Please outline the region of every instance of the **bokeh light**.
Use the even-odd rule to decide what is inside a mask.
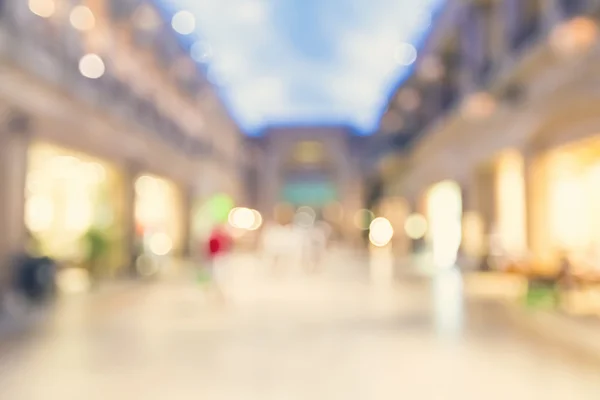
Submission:
[[[369,239],[373,245],[379,247],[383,247],[389,244],[394,234],[394,230],[390,221],[382,217],[380,217],[373,220],[370,225],[369,230],[370,228]]]
[[[256,221],[256,217],[255,213],[251,209],[243,207],[239,207],[231,210],[228,217],[229,222],[232,227],[239,229],[245,230],[249,230],[255,225]]]
[[[164,256],[168,254],[172,251],[173,247],[173,242],[171,238],[165,233],[160,232],[152,235],[149,240],[149,247],[151,252],[156,255],[160,256]]]
[[[54,0],[29,0],[28,5],[31,12],[39,16],[44,18],[48,18],[54,15],[56,11],[56,5]]]
[[[171,23],[174,30],[178,33],[184,35],[188,35],[194,32],[196,28],[196,20],[194,14],[188,11],[184,10],[176,13],[173,17]]]
[[[426,219],[422,214],[415,213],[408,216],[405,222],[404,227],[406,233],[409,238],[416,240],[423,238],[427,234],[428,224]]]
[[[79,66],[80,73],[85,77],[91,79],[97,79],[103,76],[105,72],[105,65],[101,57],[96,54],[87,54],[80,59]]]
[[[395,61],[399,64],[403,66],[410,66],[416,61],[417,57],[417,50],[412,44],[408,43],[402,43],[396,47],[395,56]]]
[[[69,19],[72,26],[76,29],[82,31],[87,31],[92,30],[95,26],[95,19],[94,15],[88,7],[81,5],[78,6],[74,7],[70,14]]]

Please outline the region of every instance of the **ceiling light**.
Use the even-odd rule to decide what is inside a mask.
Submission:
[[[92,79],[97,79],[103,76],[105,72],[105,65],[101,57],[96,54],[87,54],[80,59],[79,66],[80,73],[85,77]]]
[[[195,31],[196,27],[196,23],[194,15],[188,11],[180,11],[175,14],[172,19],[172,26],[175,31],[180,34],[185,35],[191,34]]]
[[[82,31],[88,31],[94,28],[95,24],[95,19],[94,15],[88,7],[81,5],[74,7],[71,12],[69,17],[71,25],[76,29]]]
[[[417,50],[412,44],[408,43],[402,43],[396,47],[394,57],[396,62],[401,65],[406,66],[410,66],[416,61],[417,57]]]
[[[39,16],[44,18],[48,18],[52,16],[56,11],[56,6],[54,0],[29,0],[28,5],[31,12]]]

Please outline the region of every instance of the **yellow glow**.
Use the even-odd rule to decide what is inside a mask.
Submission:
[[[35,233],[45,231],[51,228],[54,218],[54,206],[50,197],[41,194],[37,195],[33,194],[26,202],[25,218],[26,224],[31,231]]]
[[[373,220],[368,228],[370,229],[369,238],[372,244],[378,247],[383,247],[389,244],[393,237],[394,233],[393,227],[389,220],[385,218],[380,217]]]
[[[485,235],[484,227],[484,223],[480,215],[475,212],[468,212],[464,214],[463,221],[463,238],[462,243],[464,251],[466,255],[474,258],[482,256],[485,250],[485,246],[484,239]]]
[[[80,293],[88,291],[90,289],[91,283],[88,271],[84,269],[78,268],[68,268],[59,272],[57,276],[57,285],[60,290],[65,293]]]
[[[250,230],[254,226],[256,222],[256,218],[255,214],[251,209],[240,207],[231,210],[228,217],[229,223],[232,227],[239,229],[246,230]]]
[[[497,226],[500,243],[504,251],[513,256],[520,257],[524,255],[527,247],[526,228],[526,203],[524,171],[524,161],[522,155],[516,151],[507,151],[500,156],[498,164],[496,184],[497,202]]]
[[[406,219],[404,227],[407,235],[410,239],[417,240],[422,238],[427,234],[428,224],[426,218],[420,214],[412,214]]]
[[[558,249],[575,250],[581,251],[588,245],[590,238],[590,232],[588,223],[590,208],[587,203],[588,199],[581,162],[574,157],[567,154],[563,156],[554,158],[551,165],[550,200],[550,224],[553,242]]]
[[[95,26],[95,19],[94,15],[88,7],[81,5],[78,6],[74,7],[70,14],[69,20],[72,26],[76,29],[82,31],[87,31],[92,30]]]
[[[172,251],[173,247],[173,242],[171,238],[167,234],[163,233],[156,233],[150,237],[149,242],[149,247],[151,252],[156,255],[160,256],[164,256],[168,254]]]
[[[28,5],[31,12],[39,16],[44,18],[48,18],[54,15],[56,11],[56,6],[54,0],[29,0]]]
[[[596,43],[598,36],[598,27],[592,19],[584,17],[578,17],[559,25],[555,28],[550,37],[550,43],[556,53],[562,56],[572,56],[588,50]]]
[[[444,181],[433,186],[429,191],[427,197],[427,211],[429,223],[429,240],[432,245],[434,261],[435,265],[439,267],[451,267],[456,263],[458,250],[460,246],[462,238],[462,201],[461,188],[456,182],[450,181]]]

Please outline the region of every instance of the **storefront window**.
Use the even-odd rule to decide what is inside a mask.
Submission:
[[[108,164],[74,152],[45,144],[36,143],[31,146],[29,154],[29,162],[26,186],[25,224],[37,243],[38,251],[60,260],[81,264],[89,263],[92,253],[102,260],[104,273],[110,274],[122,263],[123,251],[121,244],[121,218],[118,201],[120,182],[118,173]],[[99,252],[97,248],[91,248],[91,243],[87,239],[93,231],[103,242],[103,251]]]
[[[183,230],[182,203],[180,194],[176,187],[173,183],[159,177],[144,175],[137,179],[135,185],[136,198],[135,207],[135,214],[138,238],[142,247],[140,250],[144,253],[159,256],[176,255],[182,250]]]
[[[432,248],[434,262],[437,267],[452,267],[456,262],[459,248],[461,243],[462,235],[462,199],[461,188],[456,182],[450,181],[444,181],[433,186],[429,191],[427,195],[427,216],[429,224],[429,229],[427,238]]]

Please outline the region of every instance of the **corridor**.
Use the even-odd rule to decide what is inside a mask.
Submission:
[[[329,255],[324,272],[311,278],[289,270],[274,277],[258,268],[261,264],[255,257],[238,256],[228,265],[223,287],[228,295],[226,303],[217,303],[190,277],[132,286],[97,295],[63,298],[54,316],[38,331],[0,344],[0,398],[13,400],[126,399],[261,399],[421,399],[425,400],[502,399],[596,399],[600,390],[599,369],[513,329],[498,307],[469,305],[463,315],[459,276],[450,272],[430,281],[408,278],[397,284],[369,278],[367,260],[352,254]]]

